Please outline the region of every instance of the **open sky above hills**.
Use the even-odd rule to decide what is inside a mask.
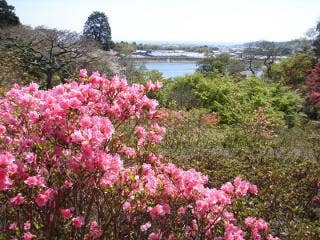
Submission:
[[[143,41],[165,41],[228,42],[234,43],[261,40],[283,41],[303,37],[307,30],[314,26],[320,17],[320,0],[314,0],[195,0],[77,0],[8,0],[7,2],[16,7],[16,12],[23,24],[34,26],[42,25],[53,28],[70,30],[81,32],[88,15],[95,10],[102,11],[107,14],[112,31],[113,40]]]

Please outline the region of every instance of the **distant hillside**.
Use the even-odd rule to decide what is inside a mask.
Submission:
[[[295,40],[285,41],[281,42],[261,41],[248,42],[246,43],[233,45],[229,48],[234,48],[243,49],[251,47],[252,48],[258,48],[263,44],[274,44],[274,47],[280,50],[282,56],[283,55],[289,55],[306,49],[310,49],[312,45],[312,40],[302,39],[297,39]]]

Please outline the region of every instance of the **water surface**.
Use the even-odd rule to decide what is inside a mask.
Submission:
[[[166,78],[172,78],[185,75],[194,73],[197,67],[196,62],[187,61],[185,62],[165,62],[155,61],[151,61],[149,62],[139,63],[138,62],[137,67],[143,66],[144,65],[147,70],[157,70],[162,73],[162,75]]]

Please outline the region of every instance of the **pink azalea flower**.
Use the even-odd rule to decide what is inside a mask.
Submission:
[[[91,222],[90,227],[90,235],[93,239],[97,239],[101,237],[102,233],[101,229],[97,222],[96,221],[92,221],[94,222]]]
[[[5,167],[12,163],[13,163],[14,159],[14,157],[9,153],[1,153],[0,156],[0,167]]]
[[[45,206],[48,202],[49,201],[53,199],[53,196],[55,191],[52,189],[48,189],[43,192],[39,194],[38,195],[35,200],[36,204],[40,207],[41,207]]]
[[[9,225],[9,229],[14,231],[18,230],[18,228],[17,223],[13,222],[15,223],[12,223]]]
[[[69,209],[61,209],[60,212],[61,217],[65,219],[68,219],[72,217],[72,209],[68,208]]]
[[[123,207],[122,207],[124,211],[130,211],[131,209],[131,204],[130,203],[126,201],[123,205]]]
[[[162,205],[158,204],[156,206],[150,209],[150,215],[152,219],[156,219],[158,217],[165,216],[165,215],[170,213],[170,206],[167,204]]]
[[[81,69],[79,73],[79,77],[84,78],[88,76],[87,74],[87,70],[85,69]]]
[[[158,232],[152,233],[148,236],[148,240],[161,240],[162,236],[162,235],[159,230]]]
[[[30,221],[28,221],[24,223],[24,229],[25,231],[30,230],[31,226],[31,225]]]
[[[34,187],[36,186],[41,187],[45,187],[45,181],[44,177],[40,176],[30,176],[32,177],[28,177],[24,182],[26,184],[30,187]]]
[[[135,133],[138,137],[139,138],[145,138],[147,134],[146,131],[143,127],[139,126],[137,128],[136,126]]]
[[[25,198],[23,197],[21,193],[18,194],[18,195],[10,199],[10,203],[13,205],[20,205],[24,203],[25,202]]]
[[[76,217],[72,219],[72,225],[77,228],[81,228],[85,223],[85,220],[83,216],[79,216],[77,217]]]
[[[37,236],[32,234],[33,233],[27,232],[23,234],[23,239],[26,240],[31,240],[35,238]]]
[[[151,223],[149,222],[146,223],[140,226],[140,230],[143,232],[147,231],[151,226]]]

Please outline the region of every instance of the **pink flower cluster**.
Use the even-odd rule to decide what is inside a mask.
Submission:
[[[162,83],[147,82],[146,86],[136,84],[128,85],[126,80],[115,77],[110,80],[96,72],[89,76],[86,70],[80,70],[79,81],[57,86],[47,91],[39,90],[35,83],[25,87],[14,86],[0,101],[0,198],[4,200],[4,207],[0,209],[0,222],[6,223],[4,227],[0,226],[0,231],[8,239],[47,239],[52,237],[74,239],[147,239],[151,240],[170,239],[197,239],[200,235],[202,239],[245,239],[246,235],[241,228],[241,222],[230,209],[235,199],[250,194],[257,195],[257,187],[249,182],[237,177],[232,183],[228,182],[220,188],[208,188],[207,177],[193,169],[184,170],[173,164],[164,162],[162,156],[156,153],[156,145],[160,143],[166,131],[158,122],[157,101],[147,97],[147,92],[158,90]],[[259,240],[262,232],[266,236],[270,226],[262,220],[248,217],[245,223],[251,230],[253,240]],[[214,231],[223,228],[224,234]]]
[[[262,236],[266,234],[268,232],[269,228],[269,224],[265,221],[262,219],[257,219],[253,217],[249,217],[245,219],[245,225],[249,228],[251,229],[251,235],[253,240],[259,240],[263,239]],[[267,240],[278,240],[280,239],[269,234],[267,237]]]
[[[0,151],[0,191],[3,190],[5,190],[12,185],[12,182],[9,176],[10,175],[15,173],[17,169],[17,165],[14,162],[14,157],[8,152],[4,151],[1,153]],[[0,126],[4,127],[4,126],[0,124]]]

